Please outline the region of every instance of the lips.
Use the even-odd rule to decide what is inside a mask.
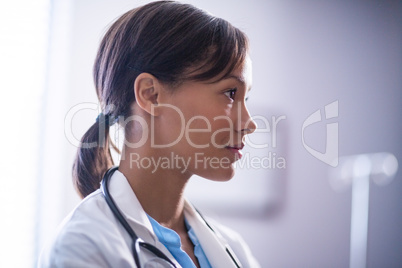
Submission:
[[[244,145],[243,143],[239,145],[227,146],[225,148],[232,152],[234,154],[235,154],[237,159],[240,159],[242,157],[242,153],[241,150],[243,149]]]
[[[242,150],[244,146],[243,142],[242,144],[238,145],[231,146],[227,146],[227,148],[231,148],[239,150]]]

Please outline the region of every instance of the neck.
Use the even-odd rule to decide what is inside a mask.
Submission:
[[[185,229],[183,212],[184,204],[183,192],[186,184],[191,175],[184,173],[176,169],[156,168],[154,164],[163,157],[159,152],[152,150],[143,150],[140,148],[124,148],[122,155],[122,159],[120,162],[119,170],[124,174],[142,206],[145,212],[161,224],[166,227],[177,231],[181,231]],[[152,161],[148,168],[148,161],[140,161],[146,158]]]

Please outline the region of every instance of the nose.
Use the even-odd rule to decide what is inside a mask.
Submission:
[[[243,102],[240,106],[239,104],[238,117],[238,125],[236,129],[244,135],[253,133],[257,128],[256,122],[252,119],[248,110],[245,103]]]

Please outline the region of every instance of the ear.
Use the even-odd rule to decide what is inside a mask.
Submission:
[[[138,75],[134,83],[134,90],[136,102],[143,110],[152,115],[156,115],[153,107],[158,105],[158,96],[161,90],[161,85],[156,77],[148,73],[142,73]]]

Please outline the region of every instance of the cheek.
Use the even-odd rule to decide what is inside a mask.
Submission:
[[[204,146],[209,144],[212,130],[211,122],[207,117],[203,116],[197,116],[187,121],[184,138],[185,138],[188,145],[195,147]]]
[[[212,129],[213,136],[211,136],[212,140],[212,142],[219,146],[220,145],[228,145],[231,139],[231,135],[233,128],[233,123],[230,117],[224,117],[220,118],[215,121],[213,126]]]
[[[170,107],[165,110],[162,117],[155,119],[154,118],[155,122],[153,126],[151,124],[151,129],[154,131],[153,136],[156,144],[160,145],[164,145],[167,147],[175,146],[179,142],[178,138],[181,136],[184,131],[185,127],[185,122],[182,111],[177,108],[170,108]]]
[[[183,136],[186,138],[189,145],[209,145],[209,147],[221,147],[229,142],[232,129],[233,129],[233,123],[231,119],[227,114],[226,110],[218,110],[208,109],[206,112],[204,107],[203,114],[199,113],[194,115],[191,117],[186,119],[186,129],[187,135]]]

